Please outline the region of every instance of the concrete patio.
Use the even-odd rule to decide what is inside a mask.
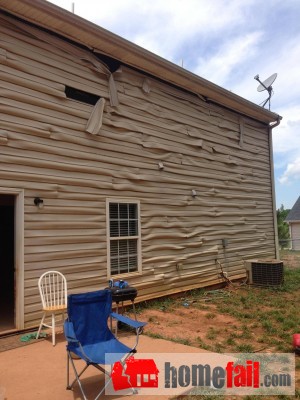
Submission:
[[[63,400],[77,400],[81,399],[81,394],[77,384],[73,391],[66,390],[66,343],[62,334],[57,334],[57,343],[54,348],[51,343],[51,335],[45,340],[31,340],[31,344],[24,346],[0,352],[0,400],[46,400],[50,399]],[[202,353],[206,351],[200,349],[160,339],[154,339],[145,335],[141,335],[138,347],[138,353]],[[83,375],[88,398],[93,399],[99,391],[99,386],[104,381],[104,376],[98,372],[95,368],[89,368]],[[144,400],[156,398],[168,399],[175,396],[145,396],[126,396],[128,400],[134,398],[137,400],[142,397]],[[136,340],[132,334],[127,334],[121,339],[125,343],[132,344]],[[107,396],[103,395],[100,399],[109,399],[116,400],[126,397],[124,396]],[[0,348],[4,346],[7,341],[6,337],[0,340]]]

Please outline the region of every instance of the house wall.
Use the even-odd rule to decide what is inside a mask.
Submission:
[[[105,70],[91,68],[92,53],[80,49],[76,50],[66,43],[45,33],[38,35],[30,28],[3,15],[0,19],[0,63],[1,111],[0,141],[1,161],[0,187],[24,189],[24,300],[25,326],[35,325],[39,319],[41,306],[37,286],[38,277],[47,270],[57,269],[66,275],[69,292],[96,290],[107,285],[106,198],[140,200],[142,244],[142,273],[124,277],[139,290],[138,301],[222,282],[220,275],[220,263],[231,279],[245,277],[243,260],[251,258],[274,257],[275,253],[273,212],[268,132],[267,126],[208,103],[199,96],[187,93],[125,67],[114,74],[120,104],[113,108],[109,103],[108,77]],[[84,130],[94,107],[66,98],[64,92],[65,84],[106,98],[102,127],[99,134],[91,135]],[[44,198],[44,209],[38,209],[32,201],[37,196]],[[192,197],[192,190],[196,190],[198,196]],[[162,161],[164,169],[157,167]],[[83,54],[91,61],[83,60]]]
[[[298,222],[290,222],[290,233],[292,241],[292,250],[300,250],[300,221]]]

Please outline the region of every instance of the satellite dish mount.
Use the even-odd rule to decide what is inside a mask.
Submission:
[[[268,97],[262,104],[263,108],[269,101],[269,109],[270,111],[271,99],[271,98],[274,93],[272,86],[272,85],[275,80],[277,76],[277,73],[274,73],[268,78],[262,82],[259,78],[259,75],[257,75],[253,78],[256,80],[261,84],[257,87],[257,91],[260,92],[264,91],[265,90],[267,91],[269,95]]]

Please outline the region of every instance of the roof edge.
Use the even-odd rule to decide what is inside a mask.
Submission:
[[[96,52],[105,54],[111,57],[119,60],[123,63],[143,71],[153,76],[180,87],[193,93],[202,95],[211,101],[231,109],[251,118],[255,119],[267,124],[279,121],[282,118],[277,114],[265,109],[236,94],[229,91],[153,53],[99,26],[53,4],[43,0],[0,0],[0,5],[1,9],[38,26],[45,28],[91,49]]]

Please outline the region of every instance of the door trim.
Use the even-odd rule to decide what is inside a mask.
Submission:
[[[14,224],[15,240],[15,263],[14,267],[15,271],[15,326],[16,329],[24,329],[24,190],[16,188],[6,188],[0,187],[0,195],[14,195],[15,199],[14,207],[15,211],[15,220]]]

